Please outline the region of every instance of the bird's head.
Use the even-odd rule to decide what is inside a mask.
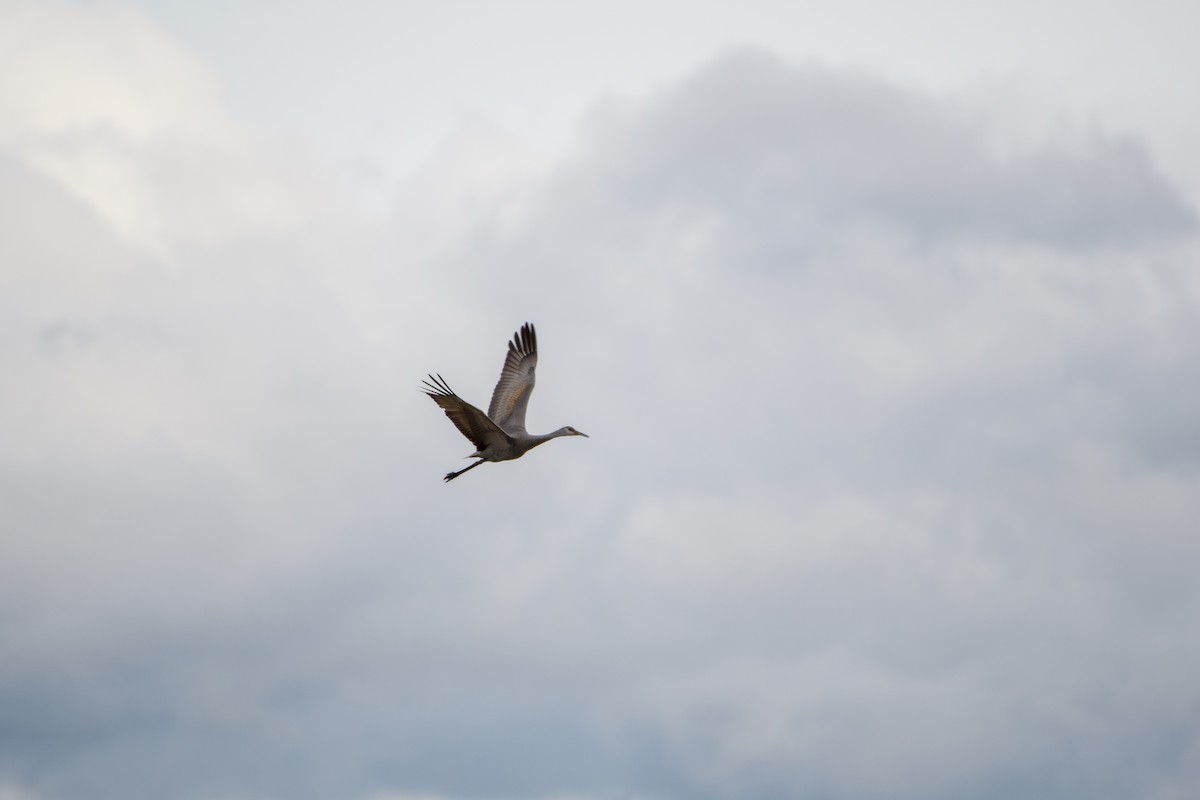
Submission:
[[[569,426],[558,429],[557,434],[561,436],[583,436],[589,439],[588,435],[581,432],[570,426]]]

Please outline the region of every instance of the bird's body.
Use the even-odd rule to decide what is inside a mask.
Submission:
[[[587,436],[568,425],[548,434],[529,434],[525,427],[525,415],[530,395],[534,387],[537,358],[536,334],[532,324],[526,323],[514,336],[509,345],[502,373],[493,393],[487,414],[458,397],[440,375],[430,375],[422,390],[436,402],[465,437],[475,445],[476,451],[467,457],[480,459],[461,471],[448,473],[444,480],[449,481],[486,461],[496,462],[515,459],[544,442],[563,436]]]

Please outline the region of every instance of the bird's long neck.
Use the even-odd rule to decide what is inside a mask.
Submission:
[[[546,434],[536,434],[530,435],[529,439],[530,443],[529,448],[531,449],[543,443],[562,436],[567,435],[564,429],[560,429]]]

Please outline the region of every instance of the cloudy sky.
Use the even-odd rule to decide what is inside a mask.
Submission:
[[[784,800],[1072,798],[1187,800],[1200,790],[1200,178],[1199,12],[1193,2],[950,2],[510,3],[0,0],[0,800]],[[416,386],[430,370],[485,407],[511,334],[526,319],[537,324],[542,355],[530,429],[573,425],[588,433],[442,484],[471,447]]]

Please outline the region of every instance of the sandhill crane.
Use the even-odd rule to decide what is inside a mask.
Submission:
[[[481,459],[461,470],[448,473],[443,480],[447,482],[487,461],[495,462],[516,459],[535,447],[554,438],[565,436],[588,436],[569,426],[563,427],[551,433],[542,435],[529,434],[525,427],[525,417],[528,401],[535,384],[535,370],[537,362],[537,342],[534,327],[526,322],[508,345],[508,351],[500,378],[494,390],[487,414],[458,397],[440,375],[429,375],[422,390],[436,402],[464,436],[474,444],[477,451],[466,457]]]

